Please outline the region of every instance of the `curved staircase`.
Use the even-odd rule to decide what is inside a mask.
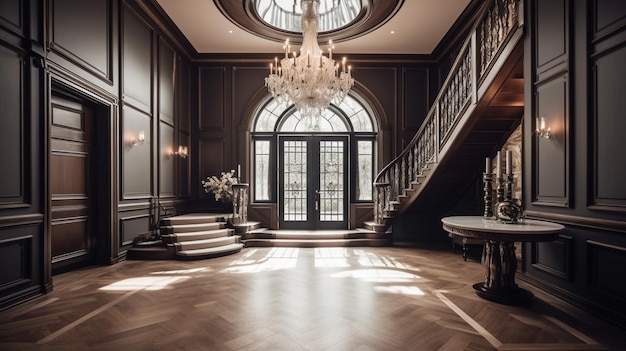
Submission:
[[[404,214],[412,215],[418,212],[431,213],[456,202],[470,181],[480,174],[485,157],[493,157],[522,120],[524,112],[523,49],[524,26],[520,2],[516,0],[486,0],[477,15],[477,20],[462,47],[440,91],[419,130],[403,151],[380,171],[375,180],[374,221],[369,224],[377,226],[377,231],[385,231]]]

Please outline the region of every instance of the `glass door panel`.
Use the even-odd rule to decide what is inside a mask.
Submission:
[[[307,160],[308,152],[307,141],[297,140],[285,140],[283,144],[283,169],[282,173],[283,187],[283,216],[284,222],[306,222],[308,218],[307,200],[308,196],[307,181],[307,169],[308,164]]]

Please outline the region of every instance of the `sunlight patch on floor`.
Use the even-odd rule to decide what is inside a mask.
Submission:
[[[360,270],[352,270],[340,272],[332,275],[335,278],[352,278],[370,282],[374,282],[391,283],[391,282],[398,283],[402,282],[405,283],[412,282],[422,277],[407,272],[388,269],[362,269]]]
[[[338,248],[325,247],[321,248],[315,248],[314,253],[315,262],[314,265],[316,268],[325,267],[349,267],[351,266],[348,260],[350,256],[347,249],[339,247]]]
[[[139,277],[129,278],[110,284],[99,289],[105,291],[123,291],[146,290],[150,291],[166,289],[172,284],[192,278],[188,276],[161,276],[159,277]]]
[[[204,273],[212,271],[212,269],[208,267],[200,267],[198,268],[189,269],[181,270],[175,270],[167,271],[153,272],[150,274],[158,275],[162,275],[183,274]]]
[[[378,286],[373,289],[378,292],[407,295],[418,296],[423,296],[426,294],[422,290],[415,286],[394,285],[390,286]]]
[[[247,255],[240,259],[234,261],[229,268],[227,268],[221,271],[223,273],[254,273],[272,271],[287,269],[292,269],[296,267],[299,254],[299,248],[291,248],[279,247],[277,248],[272,248],[264,257],[255,260],[250,258],[252,255]]]
[[[406,264],[400,261],[393,257],[385,256],[381,256],[369,251],[361,249],[353,250],[358,259],[359,264],[364,267],[386,267],[419,271],[420,269]]]

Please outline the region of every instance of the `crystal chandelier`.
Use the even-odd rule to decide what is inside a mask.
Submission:
[[[303,41],[299,56],[294,50],[292,54],[288,38],[284,45],[284,57],[279,62],[277,57],[274,63],[270,64],[270,74],[265,80],[265,84],[274,98],[281,103],[293,103],[311,130],[319,130],[319,116],[332,103],[339,105],[354,84],[354,80],[351,76],[351,66],[346,66],[346,58],[344,57],[340,65],[333,60],[333,48],[332,41],[329,42],[328,56],[324,56],[317,42],[317,35],[319,15],[319,0],[301,0],[302,13],[302,21]]]

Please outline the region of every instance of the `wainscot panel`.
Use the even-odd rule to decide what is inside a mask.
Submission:
[[[162,121],[166,121],[170,124],[174,124],[174,83],[176,78],[174,69],[175,55],[173,50],[162,38],[159,42],[159,116]]]
[[[167,123],[161,122],[160,125],[160,136],[159,155],[160,159],[159,166],[159,196],[174,196],[174,158],[178,158],[180,157],[173,153],[178,150],[177,146],[174,143],[174,128]]]
[[[129,9],[125,7],[123,11],[122,60],[122,67],[123,101],[130,104],[147,113],[152,114],[152,95],[153,79],[152,74],[154,65],[152,52],[153,44],[153,30],[149,25],[136,15]]]
[[[131,216],[125,213],[124,217],[120,216],[120,247],[131,245],[134,239],[141,234],[148,232],[150,229],[150,214],[139,214]]]
[[[122,160],[122,192],[123,198],[143,197],[147,197],[151,195],[151,172],[152,168],[151,159],[151,120],[150,116],[144,114],[131,107],[124,107],[122,111]],[[133,144],[133,140],[137,140],[138,136],[142,131],[146,140],[142,143]]]
[[[626,138],[623,137],[626,130],[626,119],[623,112],[624,99],[616,96],[616,92],[623,92],[626,79],[626,71],[623,67],[626,60],[626,45],[622,47],[598,58],[594,61],[593,79],[595,111],[595,128],[593,148],[594,168],[594,179],[590,193],[594,194],[592,205],[608,209],[612,207],[626,212],[626,164],[623,153],[626,148]]]
[[[38,224],[24,225],[0,227],[0,266],[5,268],[0,269],[0,310],[26,299],[30,296],[34,296],[44,292],[42,279],[41,264],[43,257],[42,246],[42,227]]]
[[[613,300],[621,302],[621,306],[626,305],[626,280],[624,280],[623,268],[626,267],[626,247],[616,246],[590,240],[587,243],[588,257],[587,274],[589,286],[598,292]]]
[[[223,130],[225,123],[224,115],[225,111],[224,101],[225,77],[225,67],[209,68],[205,67],[199,69],[199,104],[200,108],[199,115],[199,127],[201,131],[212,130]]]
[[[27,67],[27,60],[21,54],[0,45],[0,98],[2,113],[2,128],[0,128],[0,150],[11,151],[3,153],[2,160],[3,171],[0,176],[0,207],[11,207],[26,202],[25,195],[24,182],[27,178],[24,173],[24,165],[29,164],[24,148],[24,138],[27,133],[21,127],[29,125],[25,120],[24,110],[26,111],[24,104],[26,98],[28,86],[26,83],[24,67]]]
[[[569,236],[561,235],[558,240],[551,242],[544,242],[532,243],[531,256],[531,263],[534,268],[541,270],[549,274],[568,280],[572,280],[572,271],[574,262],[572,261],[573,237]]]
[[[22,10],[25,6],[24,1],[20,0],[2,0],[2,6],[0,6],[0,25],[9,29],[15,33],[23,36],[25,28],[24,27],[24,22],[22,18]]]
[[[568,123],[569,117],[568,74],[556,75],[552,80],[541,83],[536,89],[536,115],[544,117],[552,130],[550,139],[538,138],[533,139],[536,144],[534,157],[535,161],[535,183],[533,200],[536,204],[565,207],[570,205],[569,194],[569,136]]]
[[[566,0],[552,0],[548,1],[536,1],[536,13],[533,17],[537,19],[534,24],[536,28],[535,33],[539,33],[536,37],[536,44],[535,59],[537,67],[537,73],[543,72],[555,66],[563,63],[567,61],[568,47],[568,37],[569,31],[567,30],[569,9]]]
[[[52,4],[51,31],[51,41],[50,46],[52,50],[96,76],[111,82],[113,80],[112,73],[112,52],[109,38],[111,34],[111,0],[92,0],[88,1],[78,0],[53,0]]]

